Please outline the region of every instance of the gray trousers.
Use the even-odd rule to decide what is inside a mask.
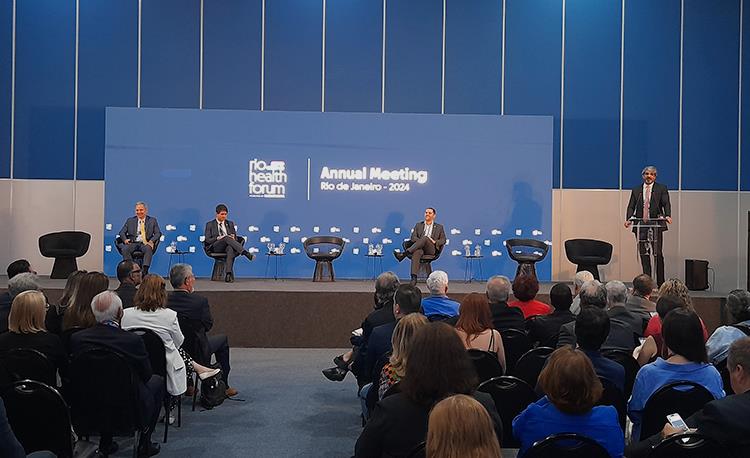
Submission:
[[[122,245],[122,251],[123,259],[131,261],[133,260],[132,256],[132,252],[139,251],[143,252],[143,265],[147,267],[150,266],[153,255],[153,251],[150,245],[145,244],[140,242],[130,242],[132,243]]]
[[[243,246],[235,239],[229,236],[227,236],[219,240],[218,240],[211,245],[210,250],[212,252],[217,253],[226,252],[226,273],[233,273],[233,265],[235,257],[245,251]]]
[[[421,236],[414,244],[409,247],[407,251],[411,253],[411,276],[417,276],[419,272],[420,262],[423,255],[435,255],[436,251],[435,244],[426,236]]]

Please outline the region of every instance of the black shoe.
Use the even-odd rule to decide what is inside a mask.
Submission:
[[[241,254],[244,256],[250,261],[252,261],[255,259],[255,255],[247,251],[245,251]]]
[[[334,364],[338,367],[345,370],[348,370],[349,366],[349,362],[344,361],[343,356],[344,355],[338,355],[340,356],[336,356],[333,360]]]
[[[112,440],[108,445],[104,445],[100,444],[99,448],[95,452],[97,457],[107,457],[111,454],[113,454],[117,452],[119,448],[118,443]]]
[[[417,282],[417,276],[413,275],[411,276],[410,285],[412,286],[416,286]]]
[[[227,273],[225,277],[225,282],[230,283],[234,282],[234,277],[233,273],[229,272],[231,273]]]
[[[347,374],[348,370],[343,369],[339,367],[334,367],[332,368],[324,369],[322,372],[324,376],[328,379],[332,381],[343,381]]]
[[[406,258],[406,254],[407,253],[403,252],[394,251],[393,253],[395,257],[398,261],[399,262]]]
[[[148,457],[156,455],[160,452],[160,446],[158,443],[152,442],[150,440],[140,445],[139,444],[138,453],[138,457]]]

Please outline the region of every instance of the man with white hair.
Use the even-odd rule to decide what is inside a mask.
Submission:
[[[573,302],[570,308],[570,312],[576,315],[580,312],[580,301],[581,303],[580,292],[583,284],[589,281],[594,280],[593,274],[588,271],[584,270],[576,273],[574,279],[574,289],[573,293],[574,297]]]
[[[25,291],[32,290],[40,290],[40,286],[38,277],[35,273],[29,272],[25,272],[14,275],[8,282],[7,300],[3,299],[0,303],[0,333],[6,332],[8,329],[8,319],[10,312],[13,299],[19,294]]]
[[[158,416],[165,393],[165,383],[163,377],[153,374],[148,353],[141,337],[120,328],[120,322],[123,314],[122,303],[118,295],[110,291],[105,291],[94,296],[91,303],[91,308],[97,324],[90,328],[73,333],[70,340],[71,352],[74,358],[86,351],[95,348],[105,348],[110,349],[124,356],[137,376],[140,406],[139,410],[142,422],[147,429],[142,433],[138,452],[138,456],[151,456],[159,453],[159,444],[151,442],[151,435],[158,420]],[[106,456],[117,450],[117,444],[113,442],[111,432],[103,431],[100,438],[99,453]]]
[[[430,320],[452,318],[458,316],[459,312],[459,303],[447,297],[448,285],[448,277],[446,272],[440,270],[436,270],[430,274],[426,282],[430,295],[422,300],[422,306],[424,315]]]
[[[519,307],[510,307],[507,302],[511,291],[511,283],[509,279],[502,275],[494,275],[486,282],[486,293],[492,316],[493,324],[495,329],[501,332],[508,329],[512,329],[525,330],[525,322],[523,313]]]
[[[148,208],[145,202],[140,201],[135,204],[135,216],[128,218],[119,232],[119,236],[121,241],[120,247],[122,254],[124,260],[133,260],[132,256],[135,251],[139,251],[143,253],[143,264],[142,266],[143,276],[147,275],[149,270],[156,245],[159,241],[162,235],[156,218],[148,215]]]
[[[630,311],[626,306],[628,294],[628,290],[625,284],[620,281],[614,280],[606,283],[605,287],[607,292],[607,312],[611,320],[618,320],[627,324],[637,336],[641,337],[645,328],[648,323],[648,320]]]

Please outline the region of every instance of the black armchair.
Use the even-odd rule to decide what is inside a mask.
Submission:
[[[714,399],[713,395],[703,386],[691,381],[679,381],[666,384],[653,393],[646,403],[643,410],[640,440],[644,440],[662,430],[667,415],[678,412],[682,418],[687,418],[696,412],[702,409],[704,405]]]
[[[437,248],[434,255],[430,255],[424,254],[420,259],[420,273],[424,272],[425,276],[429,276],[432,272],[431,263],[437,260],[440,256],[445,246],[440,246],[442,247]],[[406,250],[416,243],[409,239],[408,239],[403,242],[402,246],[403,250],[408,258],[411,259],[413,254]]]
[[[536,276],[535,264],[545,258],[549,248],[545,242],[533,239],[519,239],[515,238],[506,240],[505,244],[510,257],[518,263],[516,276],[523,274]]]
[[[306,239],[303,244],[306,253],[308,257],[316,262],[313,278],[313,282],[330,281],[335,281],[335,277],[332,262],[343,253],[345,242],[342,238],[333,236],[314,236]]]
[[[144,254],[141,250],[136,250],[132,252],[132,257],[135,262],[142,266]],[[122,255],[122,251],[123,249],[124,243],[118,234],[115,239],[115,246],[118,252]],[[160,242],[159,238],[154,242],[153,253],[156,254]]]
[[[226,252],[215,252],[210,250],[210,245],[203,243],[203,248],[206,255],[214,260],[214,263],[211,278],[212,281],[223,281],[225,277],[226,261]],[[245,240],[242,236],[237,236],[236,239],[240,244],[244,245]]]
[[[572,263],[577,265],[577,272],[585,270],[591,272],[596,280],[600,279],[598,266],[608,264],[611,259],[613,247],[610,243],[602,241],[589,239],[572,239],[565,241],[565,249],[568,260]]]
[[[40,252],[42,256],[55,259],[50,278],[55,279],[66,279],[70,273],[78,270],[77,263],[77,258],[83,256],[88,250],[90,243],[91,235],[85,232],[77,231],[64,231],[46,234],[40,237],[38,241]]]

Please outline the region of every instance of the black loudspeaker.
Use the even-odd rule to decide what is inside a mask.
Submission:
[[[708,261],[701,260],[685,259],[685,283],[688,289],[694,291],[708,289]]]

